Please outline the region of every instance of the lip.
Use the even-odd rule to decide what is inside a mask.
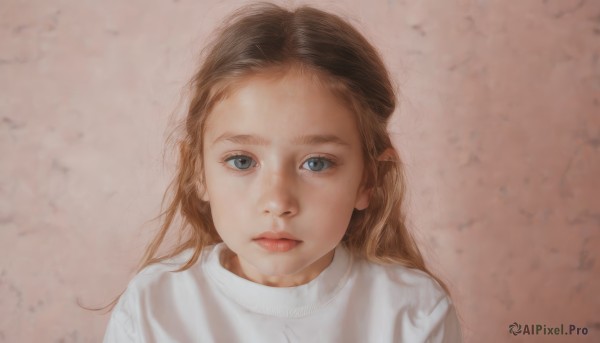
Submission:
[[[283,232],[266,231],[254,237],[253,240],[264,239],[278,240],[285,239],[289,240],[300,241],[301,240],[291,234],[284,232]]]
[[[267,231],[269,232],[264,232],[253,238],[253,242],[257,243],[261,247],[269,252],[285,252],[289,251],[293,249],[297,246],[303,242],[291,234],[284,232],[279,232]]]

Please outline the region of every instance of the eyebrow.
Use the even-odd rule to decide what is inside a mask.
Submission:
[[[222,142],[228,142],[245,145],[267,145],[271,142],[265,138],[258,136],[242,134],[235,134],[227,132],[218,137],[213,141],[212,145]],[[344,146],[351,146],[347,142],[335,135],[322,135],[317,134],[313,135],[305,135],[295,138],[291,143],[305,145],[311,145],[334,144]]]

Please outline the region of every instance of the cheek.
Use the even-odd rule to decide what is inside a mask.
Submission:
[[[329,227],[335,231],[344,231],[348,224],[352,213],[353,212],[356,192],[353,186],[347,183],[336,183],[335,184],[325,185],[318,187],[312,187],[306,190],[302,203],[305,210],[311,213],[310,217],[317,221],[323,226]]]
[[[360,184],[360,175],[359,177],[360,167],[355,170],[351,170],[345,173],[337,175],[334,179],[330,179],[313,187],[313,191],[318,192],[315,201],[319,201],[324,210],[324,211],[333,210],[341,211],[344,210],[352,212]]]
[[[211,206],[218,206],[231,200],[235,200],[241,197],[243,191],[236,179],[231,177],[224,167],[217,163],[210,161],[208,164],[205,160],[205,182],[208,195]]]
[[[218,231],[223,229],[227,229],[233,225],[239,225],[240,219],[248,209],[247,198],[244,194],[246,190],[240,187],[242,185],[237,184],[221,170],[216,170],[216,168],[208,168],[205,172],[206,182],[206,188],[210,204],[213,221]]]

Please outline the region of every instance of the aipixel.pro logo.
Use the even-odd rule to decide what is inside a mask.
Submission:
[[[520,335],[587,335],[589,331],[587,327],[579,327],[575,325],[571,324],[568,325],[568,329],[566,329],[566,325],[562,324],[558,326],[549,326],[545,324],[520,324],[515,322],[509,325],[509,333],[515,336]]]

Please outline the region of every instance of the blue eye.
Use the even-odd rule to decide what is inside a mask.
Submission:
[[[243,155],[235,155],[237,156],[233,156],[226,159],[225,162],[236,169],[243,170],[245,170],[256,165],[256,163],[251,157]]]
[[[304,168],[315,172],[319,172],[331,167],[332,163],[330,160],[323,158],[310,158],[301,166]]]

